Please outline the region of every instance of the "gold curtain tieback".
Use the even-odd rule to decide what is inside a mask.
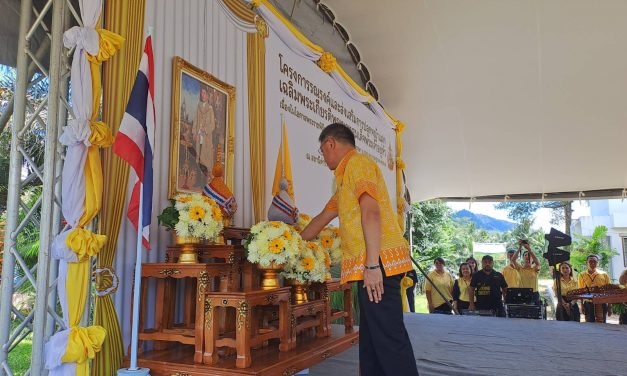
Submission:
[[[98,297],[103,297],[111,294],[117,291],[119,284],[119,278],[112,269],[105,267],[101,268],[96,268],[93,273],[93,277],[95,285],[96,292],[95,292]]]
[[[336,58],[329,52],[324,52],[318,61],[318,65],[325,73],[329,73],[335,69],[337,63],[336,62]]]

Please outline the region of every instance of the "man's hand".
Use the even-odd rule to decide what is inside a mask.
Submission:
[[[382,300],[382,296],[384,292],[382,274],[382,272],[380,268],[376,269],[364,269],[364,287],[368,294],[369,300],[378,303]]]
[[[475,306],[474,302],[470,302],[469,306],[469,310],[471,311],[475,311],[476,309],[475,310]]]

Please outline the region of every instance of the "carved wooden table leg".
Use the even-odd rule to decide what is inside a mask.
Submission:
[[[250,341],[251,335],[250,331],[251,329],[251,316],[250,318],[248,303],[244,300],[240,300],[236,306],[237,314],[236,346],[237,355],[236,364],[236,368],[249,368],[252,362],[251,353],[251,345]]]
[[[279,351],[289,351],[293,347],[291,334],[290,331],[290,318],[289,301],[281,301],[279,305],[279,320],[280,340]]]
[[[349,333],[353,332],[353,327],[354,323],[353,316],[352,301],[353,303],[352,296],[352,284],[348,283],[349,288],[344,290],[344,310],[346,311],[347,315],[344,320],[345,329],[345,333]]]
[[[214,364],[218,362],[219,357],[217,353],[217,349],[215,345],[216,341],[219,337],[219,321],[217,315],[219,307],[214,304],[210,298],[206,298],[205,304],[206,304],[204,323],[205,327],[204,340],[204,352],[202,361],[206,364]]]

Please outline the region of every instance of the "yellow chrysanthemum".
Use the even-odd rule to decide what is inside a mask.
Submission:
[[[272,221],[268,223],[273,227],[278,228],[281,226],[281,223],[277,221]]]
[[[192,199],[192,197],[190,196],[181,196],[183,197],[179,197],[178,200],[181,203],[186,203],[191,201]]]
[[[318,249],[318,245],[316,243],[312,242],[308,242],[307,245],[308,248],[312,250],[317,251]]]
[[[280,239],[274,239],[272,240],[271,240],[269,245],[269,249],[272,253],[277,254],[281,253],[283,249],[284,244],[282,240]]]
[[[222,219],[222,213],[220,209],[221,208],[213,207],[212,208],[212,214],[215,219],[218,220],[218,221]]]
[[[336,58],[329,52],[324,52],[318,61],[318,65],[325,73],[329,73],[335,68],[336,64]]]
[[[321,242],[323,246],[323,247],[327,248],[327,249],[332,247],[333,245],[333,239],[329,236],[322,236],[321,238]]]
[[[313,269],[315,265],[313,258],[309,257],[307,257],[302,260],[302,265],[304,270],[309,271],[313,270]]]
[[[299,214],[299,217],[304,220],[307,221],[311,221],[311,217],[309,215],[305,214]]]
[[[337,228],[333,228],[332,230],[335,236],[338,237],[340,236],[339,229]]]
[[[292,236],[290,231],[289,230],[286,230],[283,232],[283,236],[289,241],[293,240],[292,239]]]
[[[206,213],[204,209],[203,208],[198,206],[195,206],[189,209],[189,215],[192,220],[196,220],[199,221],[203,219]]]
[[[327,269],[330,268],[331,265],[331,261],[329,253],[325,251],[324,253],[325,261],[325,266]]]

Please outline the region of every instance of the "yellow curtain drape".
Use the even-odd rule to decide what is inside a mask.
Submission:
[[[397,207],[398,222],[400,227],[403,232],[405,231],[404,200],[403,193],[403,189],[402,172],[405,168],[405,164],[401,158],[402,154],[402,142],[401,135],[404,130],[405,126],[402,122],[395,120],[396,129],[395,127],[396,143],[396,185]]]
[[[252,197],[255,223],[265,219],[265,179],[266,175],[265,170],[266,166],[265,155],[265,61],[265,39],[268,35],[267,26],[263,20],[256,18],[258,33],[247,34],[248,81],[249,127]]]
[[[103,71],[103,106],[102,117],[114,134],[119,127],[137,71],[143,48],[145,0],[106,0],[104,6],[104,28],[122,36],[126,41],[116,56],[105,63]],[[120,227],[123,215],[129,167],[108,149],[102,154],[103,182],[103,200],[106,204],[100,214],[99,233],[106,235],[109,240],[97,257],[97,267],[112,269]],[[92,364],[92,374],[114,376],[121,366],[123,358],[123,343],[117,315],[110,295],[96,297],[94,323],[107,329],[107,338],[103,344],[102,351],[98,352]]]

